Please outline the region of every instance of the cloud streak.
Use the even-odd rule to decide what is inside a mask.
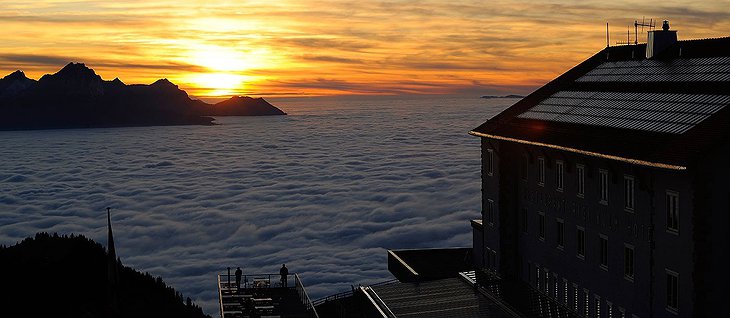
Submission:
[[[680,30],[680,38],[714,37],[730,35],[730,24],[725,17],[730,10],[730,1],[689,1],[669,0],[659,3],[643,4],[630,1],[526,1],[498,0],[485,4],[481,1],[361,1],[357,2],[328,0],[276,1],[249,0],[231,3],[188,1],[104,1],[4,1],[0,11],[0,28],[4,29],[3,53],[27,56],[45,52],[82,61],[119,61],[108,67],[108,72],[131,83],[147,83],[158,77],[177,79],[183,87],[204,95],[206,84],[189,81],[197,74],[210,73],[204,62],[193,58],[201,46],[210,46],[241,53],[239,61],[253,60],[244,52],[261,49],[268,53],[235,73],[252,77],[239,88],[241,92],[265,91],[274,94],[330,94],[353,93],[350,89],[340,90],[337,81],[372,83],[365,93],[391,93],[395,91],[413,91],[412,87],[395,87],[407,79],[415,79],[425,83],[418,93],[443,93],[442,84],[436,91],[427,89],[447,74],[456,78],[450,91],[460,91],[468,82],[477,81],[522,90],[551,79],[604,47],[604,22],[611,23],[612,39],[623,39],[626,26],[642,16],[671,20],[674,27]],[[55,70],[47,64],[29,68],[29,74],[36,77]],[[335,86],[325,88],[310,86],[318,79],[336,79]],[[0,63],[0,72],[10,72],[18,68],[10,59]],[[141,65],[149,68],[126,69],[125,65]],[[302,87],[292,87],[289,83],[303,82]],[[275,83],[288,83],[276,88]]]

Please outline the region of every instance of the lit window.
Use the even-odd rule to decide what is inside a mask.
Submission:
[[[549,271],[548,269],[544,269],[544,284],[545,288],[544,293],[547,295],[549,295],[550,287],[550,276]]]
[[[563,302],[567,307],[568,303],[568,283],[567,279],[564,278],[563,280],[564,288]]]
[[[585,190],[585,167],[582,165],[577,165],[576,167],[577,183],[577,196],[582,197],[584,196]]]
[[[553,273],[553,279],[554,293],[554,297],[557,301],[558,297],[559,287],[559,283],[557,274]]]
[[[545,214],[542,212],[538,212],[538,221],[539,230],[538,232],[540,241],[545,239]]]
[[[581,258],[585,258],[585,229],[581,227],[577,227],[577,239],[576,237],[577,245],[576,243],[577,248],[576,252],[578,257]]]
[[[666,269],[667,299],[667,309],[670,311],[675,313],[678,312],[678,278],[679,274],[670,270]]]
[[[557,191],[563,191],[564,185],[564,165],[563,161],[556,161],[556,187]]]
[[[539,157],[538,160],[538,185],[544,185],[545,181],[545,160],[543,157]]]
[[[540,276],[541,271],[540,267],[536,265],[536,274],[537,272],[536,281],[537,289],[540,290],[541,274]]]
[[[596,294],[594,299],[595,301],[595,316],[596,318],[600,318],[601,317],[601,313],[600,309],[601,307],[600,296],[597,295]]]
[[[589,291],[586,289],[584,289],[584,316],[587,317],[588,317],[589,313]]]
[[[575,284],[573,284],[574,292],[574,311],[577,312],[578,312],[579,297],[579,293],[578,286]]]
[[[608,240],[607,236],[603,235],[600,235],[599,239],[600,257],[600,264],[601,268],[606,269],[608,269]]]
[[[493,149],[487,149],[487,157],[485,158],[487,162],[486,161],[487,173],[490,176],[492,176],[494,171],[494,153]]]
[[[561,249],[564,247],[564,220],[562,219],[557,219],[556,224],[556,229],[557,247]]]
[[[679,193],[672,191],[667,191],[666,195],[667,223],[667,231],[677,234],[679,233]]]
[[[600,169],[599,172],[599,184],[600,202],[607,205],[609,196],[608,193],[608,171],[606,170]]]
[[[632,282],[634,278],[634,250],[633,246],[626,244],[625,243],[624,254],[624,277]]]
[[[494,224],[494,201],[488,198],[487,203],[486,215],[488,224],[491,226]]]
[[[625,209],[633,211],[635,202],[634,195],[634,178],[635,177],[626,175],[625,177],[624,175],[624,195]]]

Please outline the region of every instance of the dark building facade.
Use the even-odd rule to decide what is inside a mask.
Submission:
[[[475,265],[494,272],[504,280],[523,281],[581,315],[593,317],[730,317],[730,272],[727,268],[730,217],[730,38],[678,41],[668,25],[662,30],[650,31],[647,44],[606,48],[470,132],[481,139],[482,161],[482,219],[473,222]]]

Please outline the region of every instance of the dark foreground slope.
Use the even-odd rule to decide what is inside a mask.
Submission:
[[[282,111],[261,99],[243,98],[235,97],[230,100],[214,105],[190,98],[187,93],[166,79],[161,79],[150,85],[127,85],[118,79],[110,81],[104,80],[91,69],[80,63],[70,63],[55,74],[46,74],[38,80],[28,79],[22,71],[16,71],[0,80],[0,129],[84,128],[89,127],[174,125],[211,125],[213,119],[207,116],[226,116],[225,112],[216,114],[218,104],[234,104],[233,107],[220,107],[235,110],[234,115],[285,115]]]
[[[16,245],[9,247],[0,247],[0,317],[192,317],[207,317],[198,306],[186,304],[182,295],[164,283],[160,277],[154,278],[148,274],[143,274],[118,262],[119,277],[118,292],[118,305],[112,306],[108,300],[107,263],[107,254],[102,246],[82,236],[51,236],[45,233],[39,233],[33,238],[28,238]]]

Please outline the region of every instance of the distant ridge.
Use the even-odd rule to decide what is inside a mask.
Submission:
[[[517,95],[512,94],[508,95],[504,95],[502,96],[496,95],[487,95],[481,96],[481,98],[488,99],[492,99],[511,98],[522,98],[526,97],[522,95]]]
[[[206,114],[212,116],[250,116],[273,115],[286,115],[286,113],[275,107],[262,98],[253,98],[246,96],[234,96],[227,100],[214,104]]]
[[[38,80],[29,79],[22,71],[18,70],[0,79],[0,129],[33,129],[169,125],[211,125],[214,119],[206,116],[252,116],[285,115],[284,112],[260,98],[241,97],[237,96],[230,99],[213,105],[197,100],[191,99],[185,91],[165,78],[148,85],[134,84],[129,86],[117,78],[111,81],[104,80],[92,69],[81,63],[69,63],[56,73],[44,75]]]

